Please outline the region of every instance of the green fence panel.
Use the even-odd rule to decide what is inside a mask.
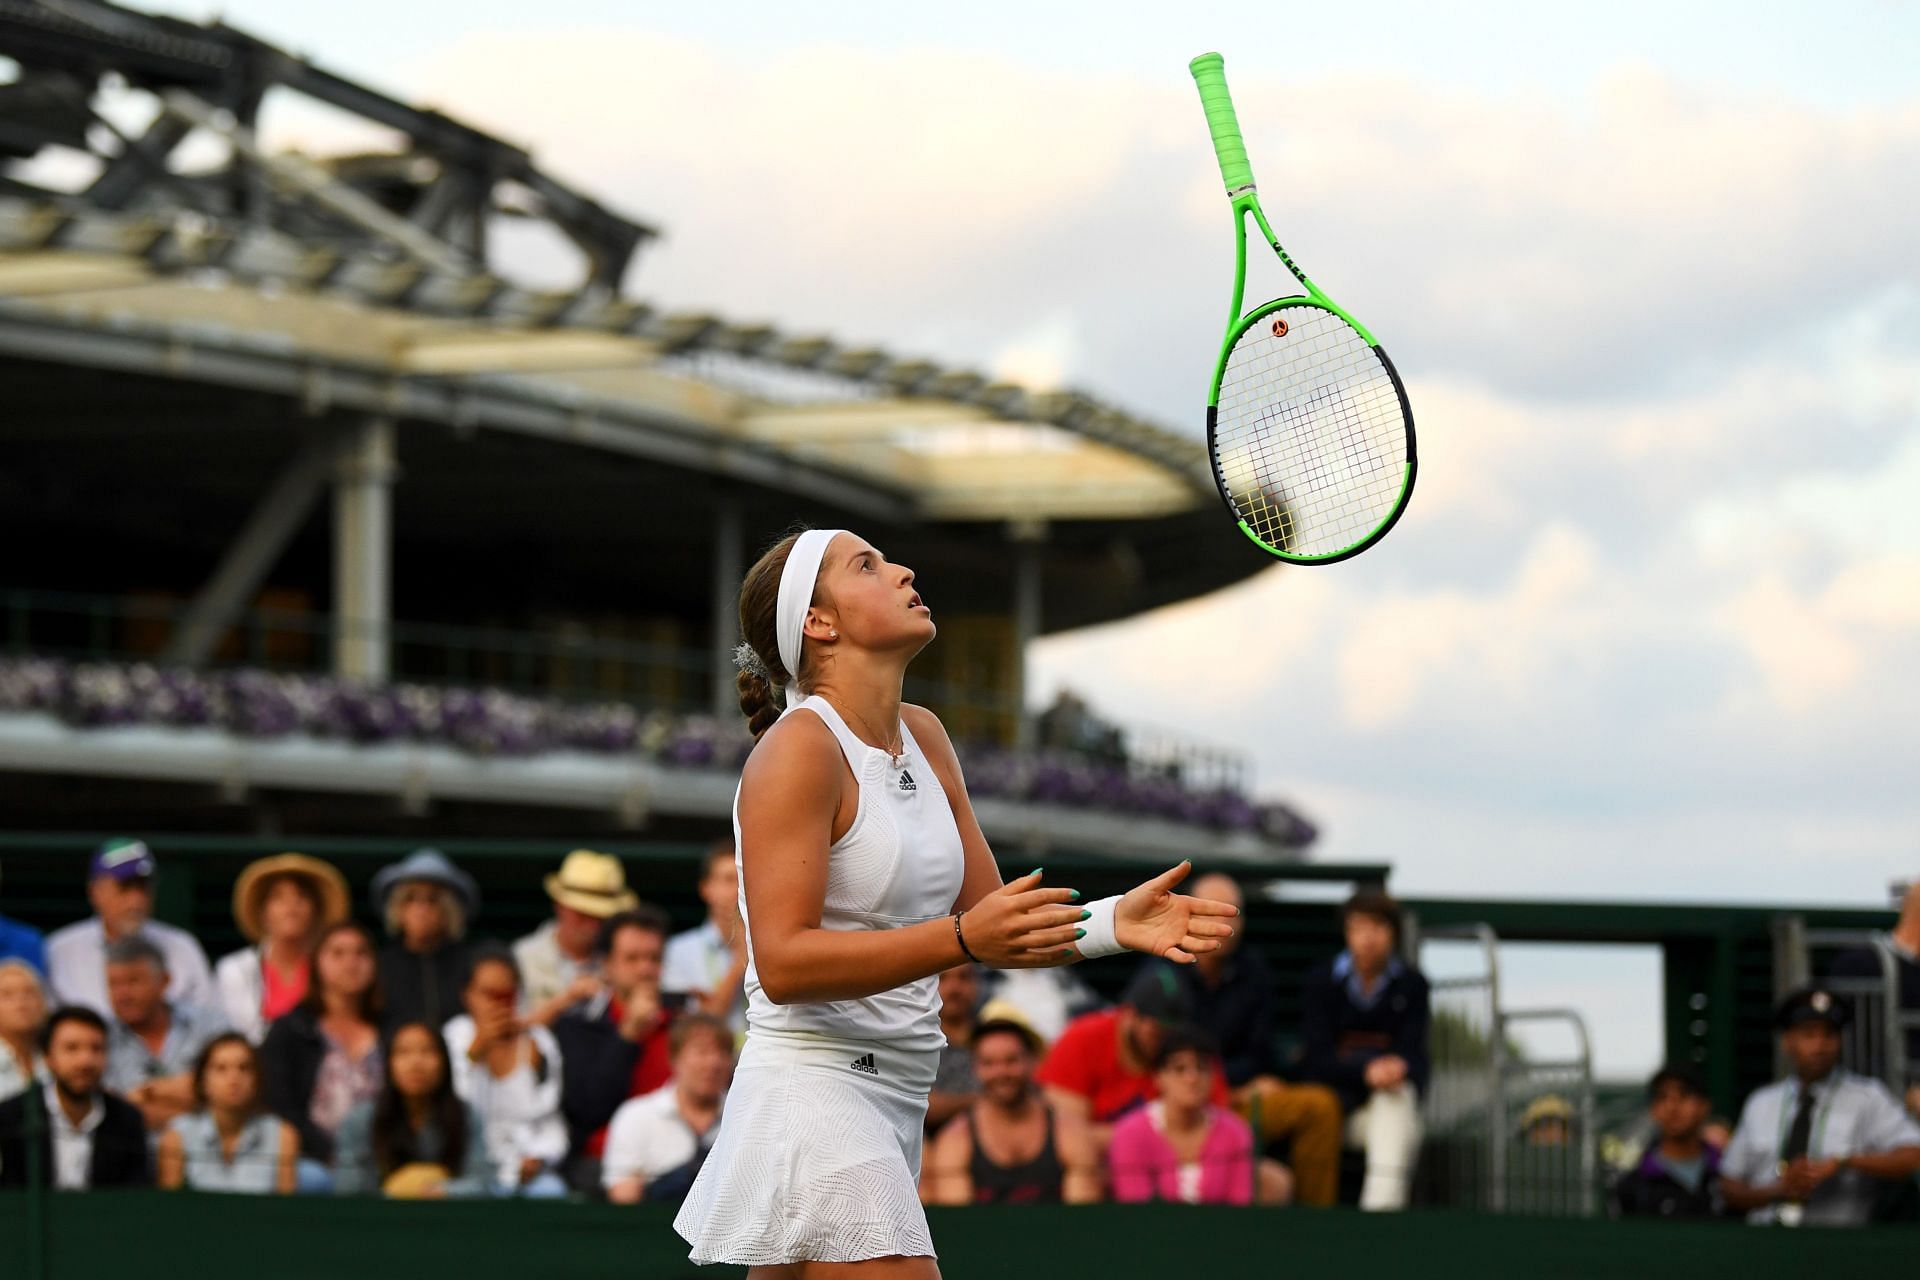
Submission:
[[[1356,1212],[1104,1205],[932,1210],[930,1216],[944,1280],[1004,1280],[1012,1274],[1182,1278],[1193,1280],[1270,1274],[1564,1279],[1717,1275],[1898,1274],[1908,1266],[1920,1236],[1907,1227],[1845,1232],[1745,1228],[1735,1223],[1622,1223],[1426,1212],[1363,1216]],[[411,1203],[130,1192],[52,1196],[44,1280],[138,1274],[214,1280],[416,1280],[423,1276],[486,1278],[739,1276],[741,1268],[691,1267],[665,1208],[518,1202]],[[14,1248],[27,1228],[24,1196],[0,1194],[0,1273],[26,1280]]]

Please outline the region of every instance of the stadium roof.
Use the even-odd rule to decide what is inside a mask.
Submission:
[[[256,387],[296,374],[302,400],[495,429],[559,433],[583,445],[640,452],[897,519],[973,522],[1139,519],[1187,512],[1215,502],[1202,445],[1075,392],[1043,392],[921,359],[705,314],[667,311],[619,292],[633,253],[655,234],[563,185],[513,145],[341,79],[231,28],[151,17],[94,0],[0,6],[0,53],[21,63],[20,79],[0,88],[0,156],[33,157],[54,147],[87,152],[100,172],[77,191],[0,180],[0,347],[17,354],[140,369],[142,347],[172,376]],[[300,93],[403,134],[405,152],[317,160],[265,146],[252,123],[268,90]],[[549,292],[519,287],[489,266],[488,224],[508,216],[546,220],[579,248],[587,266],[579,288]],[[144,132],[99,110],[95,98],[109,70],[146,104]],[[188,142],[222,151],[225,163],[192,170],[178,160]]]
[[[303,399],[538,434],[555,428],[581,444],[650,453],[766,484],[779,474],[818,497],[939,521],[1067,520],[1168,515],[1215,502],[1201,446],[1074,394],[1042,394],[973,373],[704,315],[655,312],[642,303],[522,293],[496,279],[317,254],[264,229],[237,240],[185,230],[173,218],[62,210],[47,203],[0,197],[0,312],[13,353],[123,364],[140,345],[165,353],[166,369],[178,377],[253,386],[295,372]]]

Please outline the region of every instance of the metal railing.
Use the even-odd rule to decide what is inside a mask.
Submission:
[[[1430,1026],[1430,1083],[1425,1105],[1425,1160],[1432,1166],[1429,1181],[1444,1204],[1491,1211],[1503,1209],[1506,1145],[1494,1138],[1506,1130],[1505,1099],[1498,1085],[1505,1071],[1505,1044],[1499,1028],[1499,969],[1497,937],[1487,925],[1426,929],[1421,936],[1422,970],[1429,974]],[[1427,949],[1434,944],[1463,944],[1471,962],[1466,973],[1443,976],[1426,959]]]
[[[1592,1217],[1599,1209],[1598,1146],[1590,1040],[1583,1020],[1571,1009],[1503,1009],[1498,935],[1488,925],[1478,924],[1425,930],[1419,938],[1423,969],[1429,973],[1431,1079],[1425,1104],[1426,1138],[1423,1159],[1429,1166],[1425,1182],[1443,1204],[1487,1211]],[[1520,1051],[1511,1034],[1518,1025],[1558,1026],[1570,1033],[1570,1053],[1545,1057]],[[1427,949],[1435,945],[1466,951],[1467,962],[1452,974],[1428,962]]]
[[[546,631],[410,622],[375,623],[308,610],[261,605],[242,612],[224,632],[208,665],[315,674],[327,672],[341,640],[384,639],[392,658],[392,680],[435,684],[482,685],[542,696],[619,699],[675,711],[705,707],[712,660],[707,651],[597,636],[582,624],[563,622]],[[15,589],[0,591],[0,640],[7,652],[80,661],[161,661],[167,644],[188,613],[184,601],[140,596],[115,597]]]
[[[206,666],[319,675],[327,674],[342,640],[384,640],[391,658],[391,681],[456,687],[485,687],[570,702],[617,701],[650,710],[697,714],[710,708],[714,657],[710,649],[609,637],[581,619],[560,619],[544,630],[399,621],[380,624],[306,609],[262,604],[243,611],[221,635]],[[189,612],[184,599],[149,596],[109,596],[14,588],[0,590],[0,653],[68,660],[163,663],[163,654]],[[1138,775],[1165,778],[1191,790],[1247,791],[1250,772],[1246,755],[1158,727],[1114,723],[1125,766]],[[971,723],[1014,724],[1024,710],[1011,694],[908,675],[905,696]]]
[[[1570,1009],[1509,1010],[1500,1015],[1503,1032],[1520,1024],[1559,1025],[1571,1033],[1573,1050],[1564,1056],[1544,1057],[1534,1053],[1507,1056],[1501,1091],[1508,1115],[1520,1117],[1505,1134],[1512,1153],[1504,1163],[1506,1183],[1501,1205],[1507,1211],[1563,1216],[1593,1216],[1599,1208],[1598,1143],[1590,1041],[1582,1017]]]
[[[1905,1091],[1914,1073],[1909,1048],[1920,1036],[1920,1011],[1901,1008],[1899,961],[1885,931],[1861,929],[1807,929],[1796,919],[1777,936],[1789,952],[1778,966],[1776,999],[1816,979],[1827,989],[1846,1000],[1852,1012],[1847,1026],[1842,1029],[1842,1063],[1852,1071],[1881,1079],[1898,1094]],[[1813,964],[1815,953],[1841,954],[1852,952],[1872,955],[1879,972],[1871,976],[1837,976],[1818,972],[1829,966]]]

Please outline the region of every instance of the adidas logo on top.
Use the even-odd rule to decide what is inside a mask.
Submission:
[[[879,1074],[874,1056],[869,1053],[854,1060],[850,1065],[853,1070],[875,1076]]]
[[[912,778],[910,772],[903,770],[899,778],[898,783],[899,789],[903,791],[917,791],[917,785]]]

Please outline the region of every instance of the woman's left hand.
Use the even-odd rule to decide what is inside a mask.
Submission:
[[[1191,872],[1191,862],[1184,861],[1168,871],[1132,889],[1121,898],[1115,914],[1115,938],[1127,949],[1185,964],[1192,963],[1201,954],[1219,949],[1236,930],[1230,922],[1240,911],[1231,904],[1177,894],[1172,890]]]

